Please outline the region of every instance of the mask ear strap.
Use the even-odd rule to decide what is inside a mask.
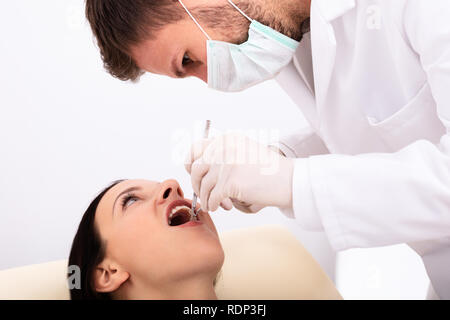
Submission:
[[[183,7],[188,14],[195,23],[203,33],[206,37],[208,40],[212,40],[211,39],[204,29],[202,27],[193,16],[181,0],[178,0],[179,2]]]
[[[252,19],[247,15],[236,5],[230,0],[227,1],[236,9],[245,17],[251,22],[254,20]]]

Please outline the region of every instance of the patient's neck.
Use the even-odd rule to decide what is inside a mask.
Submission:
[[[132,282],[130,281],[123,285],[121,289],[114,295],[114,299],[123,300],[217,300],[217,296],[214,289],[214,279],[206,276],[199,276],[197,277],[166,284],[162,288],[162,286],[155,287],[146,285],[142,282]]]
[[[214,289],[213,279],[192,279],[192,280],[175,284],[170,290],[166,292],[167,298],[165,299],[178,300],[182,300],[186,299],[189,300],[217,300],[217,296]]]

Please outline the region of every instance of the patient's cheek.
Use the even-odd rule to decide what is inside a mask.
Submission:
[[[145,219],[133,217],[125,221],[125,219],[116,229],[107,242],[108,250],[120,263],[134,265],[139,262],[139,258],[143,256],[147,250],[159,251],[152,247],[159,243],[153,239],[157,234],[145,220]]]

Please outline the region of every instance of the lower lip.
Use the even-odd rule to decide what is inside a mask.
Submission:
[[[181,228],[186,227],[193,227],[203,225],[203,222],[199,221],[190,221],[186,223],[179,226],[177,226]]]

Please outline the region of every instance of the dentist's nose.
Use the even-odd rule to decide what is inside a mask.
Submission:
[[[180,186],[176,180],[170,179],[172,180],[167,180],[161,183],[161,184],[157,200],[158,205],[168,201],[172,201],[176,198],[179,197],[184,198],[184,194]]]

